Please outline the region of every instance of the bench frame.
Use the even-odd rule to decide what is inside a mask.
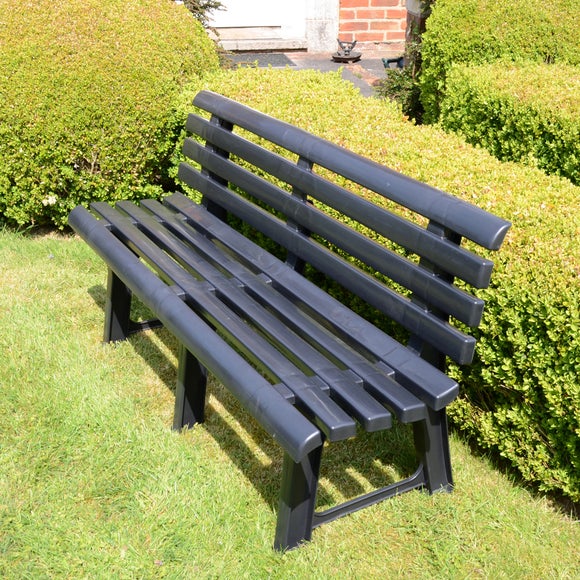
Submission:
[[[471,361],[475,340],[449,326],[450,314],[440,306],[450,302],[449,310],[474,327],[480,322],[483,302],[458,292],[453,285],[458,270],[468,272],[463,278],[477,287],[488,286],[493,264],[459,247],[463,236],[486,248],[498,250],[511,224],[475,207],[215,93],[202,91],[193,104],[212,115],[209,121],[191,114],[186,128],[207,143],[202,147],[193,139],[186,140],[183,151],[202,168],[183,162],[178,176],[204,194],[200,206],[177,192],[162,204],[149,199],[139,207],[121,201],[115,209],[104,203],[92,204],[93,214],[80,206],[71,212],[69,223],[105,261],[109,267],[104,341],[122,341],[134,333],[163,324],[178,339],[180,345],[173,429],[177,430],[203,422],[208,371],[224,384],[257,421],[285,449],[275,541],[275,549],[290,549],[311,538],[313,528],[403,492],[423,488],[431,493],[453,490],[445,407],[458,395],[458,385],[444,374],[447,355],[464,364]],[[311,187],[326,204],[328,192],[360,207],[369,227],[385,228],[379,224],[393,215],[313,174],[314,164],[330,169],[429,219],[428,227],[400,226],[398,216],[389,224],[396,242],[406,246],[405,233],[421,229],[423,254],[411,277],[412,300],[400,301],[384,289],[380,301],[395,300],[392,315],[404,324],[411,317],[412,337],[404,347],[315,287],[302,276],[309,252],[315,252],[308,223],[327,228],[329,235],[352,237],[344,228],[320,216],[310,201]],[[390,410],[379,411],[366,393],[367,387],[375,378],[411,402],[393,411],[399,420],[412,423],[419,466],[412,476],[322,512],[316,512],[316,495],[324,442],[355,436],[355,421],[343,418],[344,408],[370,431],[391,427]],[[350,370],[332,370],[338,384],[330,383],[329,418],[325,418],[318,385],[326,381],[324,365],[297,378],[289,376],[279,382],[266,379],[260,360],[279,356],[259,337],[242,346],[246,331],[238,322],[229,327],[230,309],[255,309],[236,286],[247,286],[272,308],[295,313],[308,332],[324,343],[326,335],[300,309],[299,300],[282,287],[298,289],[315,302],[311,309],[332,309],[343,320],[330,330],[337,333],[336,352],[353,359]],[[242,153],[250,163],[287,179],[292,191],[272,194],[287,210],[284,234],[273,219],[243,213],[251,202],[231,193],[231,177],[238,179],[237,187],[255,187],[254,179],[233,156]],[[288,239],[285,265],[224,223],[228,213],[237,213],[269,236],[271,220],[278,239]],[[298,162],[280,161],[270,152],[233,134],[235,125],[296,154]],[[155,313],[156,320],[136,323],[131,320],[132,296],[136,296]],[[207,272],[192,281],[183,240],[203,254],[210,267],[192,256],[193,270]],[[350,284],[341,264],[328,254],[326,275]],[[367,241],[354,235],[350,252],[372,257],[374,250]],[[308,344],[287,358],[319,360]],[[235,275],[222,276],[214,266],[223,258]],[[355,385],[365,383],[364,393],[340,386],[345,375]],[[273,347],[279,351],[284,340],[279,319],[273,323],[278,330]],[[366,278],[359,286],[372,297],[375,283]],[[406,268],[395,255],[395,277]],[[207,242],[218,238],[222,257]],[[215,306],[215,294],[220,294],[227,305],[220,307]],[[388,357],[377,352],[378,344],[387,344]],[[260,194],[272,186],[259,181]],[[252,258],[232,257],[234,252],[247,253]],[[352,368],[361,368],[362,379],[353,375]],[[286,333],[298,333],[291,323]],[[352,331],[352,341],[340,324]],[[380,260],[391,260],[391,255],[381,255]],[[247,361],[254,351],[258,360]],[[256,313],[258,321],[267,314]]]

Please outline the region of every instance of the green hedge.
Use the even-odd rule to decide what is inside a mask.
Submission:
[[[522,161],[536,166],[547,172],[567,177],[576,185],[580,184],[580,68],[566,65],[550,65],[529,63],[520,65],[504,63],[475,67],[457,66],[452,68],[447,77],[446,93],[441,105],[441,124],[446,129],[458,132],[470,143],[483,146],[500,160]]]
[[[577,241],[580,230],[580,189],[566,181],[514,163],[501,163],[484,150],[473,148],[458,137],[431,126],[417,127],[405,121],[398,107],[386,101],[363,98],[337,74],[287,70],[246,69],[220,74],[205,81],[204,86],[299,126],[370,157],[397,170],[457,195],[514,222],[502,251],[491,256],[497,262],[493,288],[481,293],[488,302],[479,335],[478,356],[473,366],[451,369],[462,384],[462,398],[450,407],[451,420],[485,448],[493,449],[511,462],[527,481],[578,501],[580,497],[580,254]],[[337,103],[349,102],[349,107],[336,107]]]
[[[429,123],[438,120],[440,103],[445,92],[447,72],[452,65],[461,63],[476,65],[502,60],[544,62],[580,66],[580,3],[576,0],[512,0],[508,2],[493,0],[438,0],[434,3],[432,13],[427,20],[425,33],[422,39],[422,56],[421,97],[425,110],[424,121]]]
[[[65,224],[67,214],[75,205],[97,199],[138,198],[147,195],[159,195],[167,181],[167,171],[182,118],[176,115],[176,103],[184,83],[205,71],[219,66],[215,47],[197,21],[185,8],[167,0],[73,0],[69,1],[39,0],[25,3],[11,0],[2,2],[0,23],[0,220],[12,224]]]

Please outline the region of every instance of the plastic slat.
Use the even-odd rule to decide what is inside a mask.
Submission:
[[[488,249],[499,249],[510,226],[509,222],[435,188],[383,166],[289,124],[254,110],[213,92],[202,91],[194,98],[194,105],[223,119],[256,134],[346,178],[436,222]]]
[[[493,264],[491,260],[481,257],[426,230],[420,226],[375,204],[320,176],[305,170],[294,163],[244,138],[194,115],[189,115],[188,126],[190,130],[221,149],[229,152],[274,176],[303,191],[308,192],[309,197],[317,200],[355,220],[415,254],[424,257],[440,268],[478,288],[483,288],[489,285]],[[185,155],[189,156],[193,152],[191,139],[185,139],[183,148]]]

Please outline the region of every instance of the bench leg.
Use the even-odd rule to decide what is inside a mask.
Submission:
[[[287,453],[284,458],[278,517],[274,547],[277,550],[287,550],[299,546],[302,542],[310,540],[312,535],[313,518],[316,504],[316,497],[322,452],[322,445],[314,450],[305,458],[297,464]]]
[[[180,345],[176,391],[173,429],[180,430],[184,427],[191,428],[195,423],[204,422],[204,417],[207,376],[207,371],[191,353],[182,345]]]
[[[437,411],[429,410],[428,418],[414,424],[415,446],[421,462],[425,479],[425,484],[430,493],[434,493],[442,491],[451,492],[453,488],[447,421],[445,409]]]
[[[110,268],[108,272],[107,293],[107,299],[105,313],[104,342],[124,341],[129,335],[131,321],[130,317],[132,293],[129,289]]]

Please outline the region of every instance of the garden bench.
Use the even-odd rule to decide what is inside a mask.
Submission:
[[[175,404],[174,429],[203,422],[207,372],[212,373],[281,446],[284,454],[275,547],[288,550],[311,538],[314,527],[397,494],[422,487],[432,493],[453,488],[445,408],[458,396],[458,384],[444,373],[446,357],[463,364],[471,362],[476,341],[465,329],[479,325],[484,303],[465,288],[489,286],[493,263],[472,248],[499,249],[510,224],[494,215],[313,135],[212,92],[201,91],[193,101],[200,113],[189,115],[179,180],[200,194],[199,204],[179,191],[161,201],[93,203],[90,211],[80,206],[71,211],[69,223],[109,266],[104,340],[121,341],[134,332],[162,324],[180,341]],[[393,419],[412,425],[419,466],[411,477],[319,513],[315,508],[320,463],[324,444],[355,437],[359,432],[390,429]],[[157,320],[138,323],[131,321],[131,301],[133,294],[153,312]],[[390,320],[408,331],[409,340],[396,340],[370,320]],[[364,317],[348,307],[356,299],[372,315]],[[471,241],[468,249],[459,245],[463,237]],[[341,301],[330,295],[340,288]]]

